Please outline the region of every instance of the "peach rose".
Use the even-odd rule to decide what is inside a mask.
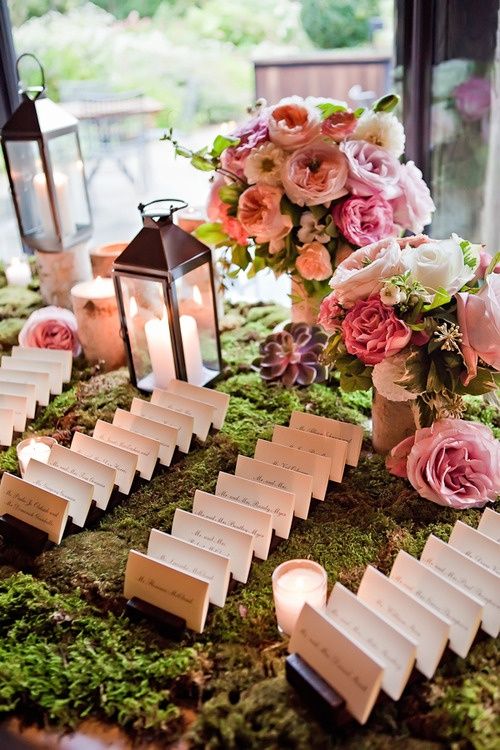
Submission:
[[[64,350],[72,351],[74,358],[81,353],[81,346],[78,336],[75,314],[67,309],[55,306],[48,306],[35,311],[29,317],[23,326],[19,334],[19,346],[24,347],[29,347]]]
[[[348,172],[346,159],[336,145],[319,141],[313,144],[298,149],[288,156],[283,166],[282,179],[285,191],[290,200],[301,206],[324,204],[341,197],[347,193],[345,186]]]
[[[298,248],[299,256],[296,261],[296,268],[304,279],[315,281],[319,281],[327,279],[332,273],[332,268],[330,256],[328,251],[320,242],[311,242]]]
[[[268,128],[271,141],[286,150],[296,149],[312,141],[320,134],[321,126],[321,116],[319,110],[299,97],[289,97],[282,100],[276,105],[270,109]]]
[[[264,243],[279,239],[287,235],[293,226],[289,215],[280,213],[280,204],[283,193],[279,187],[263,184],[257,184],[250,187],[242,193],[239,200],[237,217],[249,235],[254,236],[256,243]]]

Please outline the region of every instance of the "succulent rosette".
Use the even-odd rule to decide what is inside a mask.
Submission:
[[[325,381],[326,375],[326,366],[319,360],[327,340],[326,335],[319,326],[310,326],[305,323],[291,323],[286,325],[282,331],[270,334],[260,346],[260,355],[254,364],[260,371],[261,377],[269,383],[279,382],[288,387],[294,385],[309,385],[315,382]]]

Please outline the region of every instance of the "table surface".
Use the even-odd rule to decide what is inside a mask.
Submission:
[[[358,469],[348,469],[341,485],[331,484],[325,502],[316,502],[307,521],[296,521],[289,540],[280,543],[265,562],[253,562],[248,584],[232,591],[224,608],[211,608],[203,635],[187,634],[178,644],[160,636],[153,626],[133,624],[123,617],[123,571],[130,547],[144,551],[152,526],[169,532],[175,507],[190,510],[195,489],[213,491],[219,470],[233,472],[238,453],[252,455],[257,438],[270,438],[273,424],[287,424],[292,410],[300,409],[369,425],[370,404],[368,394],[342,394],[334,388],[318,384],[305,389],[267,387],[250,367],[263,336],[288,314],[280,308],[256,305],[231,309],[223,324],[223,346],[227,367],[218,388],[232,395],[224,430],[210,435],[206,444],[195,443],[189,455],[176,457],[171,469],[161,469],[150,483],[138,482],[132,494],[91,529],[71,536],[34,560],[8,546],[0,546],[0,711],[19,736],[30,737],[38,746],[74,750],[106,747],[129,748],[134,738],[142,748],[256,748],[379,750],[434,750],[451,747],[493,750],[498,732],[494,711],[498,695],[498,643],[480,635],[465,661],[447,651],[432,682],[415,673],[398,703],[382,695],[365,727],[351,723],[330,734],[320,727],[284,678],[285,643],[276,630],[270,575],[277,565],[288,558],[311,557],[326,567],[330,588],[337,579],[355,592],[367,563],[387,574],[400,548],[419,556],[429,532],[446,539],[457,517],[476,527],[480,516],[478,509],[459,513],[421,500],[406,482],[388,475],[381,458],[372,454],[368,431]],[[128,408],[135,393],[124,370],[102,375],[76,364],[72,383],[31,424],[32,433],[53,435],[67,446],[75,429],[91,433],[97,417],[110,421],[117,407]],[[35,291],[21,300],[0,288],[0,347],[7,351],[23,318],[40,303]],[[468,416],[491,423],[500,435],[500,413],[472,398]],[[15,447],[0,452],[0,471],[16,471]],[[18,719],[51,723],[50,733],[31,728],[26,735],[19,728]],[[77,733],[63,738],[60,732],[77,726]]]

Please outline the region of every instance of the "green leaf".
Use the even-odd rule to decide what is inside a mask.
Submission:
[[[466,386],[458,382],[455,390],[460,394],[481,395],[495,390],[500,387],[500,372],[496,372],[485,368],[479,367],[477,371],[477,376]]]
[[[245,270],[252,261],[250,254],[246,246],[238,245],[234,245],[232,252],[232,263],[234,264],[243,270]]]
[[[309,206],[308,209],[313,215],[317,222],[321,220],[329,213],[329,208],[324,206],[320,204],[321,205]]]
[[[372,105],[372,110],[375,112],[391,112],[395,109],[398,104],[400,100],[399,96],[393,93],[385,95],[378,100]]]
[[[201,171],[215,171],[215,166],[212,161],[203,156],[199,154],[194,154],[191,159],[192,166]]]
[[[224,232],[220,223],[216,222],[212,223],[208,222],[199,226],[193,233],[196,238],[210,245],[216,245],[222,243],[226,243],[230,240],[225,232]]]
[[[280,205],[280,210],[282,214],[284,213],[288,214],[291,218],[294,226],[298,226],[300,223],[300,218],[302,213],[302,209],[298,206],[294,204],[284,195],[281,200]]]
[[[345,106],[329,102],[324,102],[315,106],[320,110],[323,120],[338,112],[343,112],[347,111]]]
[[[440,287],[435,294],[433,300],[428,304],[423,306],[423,311],[428,312],[448,303],[451,301],[451,297],[447,291],[444,288]]]
[[[405,372],[401,379],[396,381],[396,384],[401,386],[414,393],[423,393],[427,388],[427,380],[430,367],[430,361],[422,348],[418,348],[413,350],[409,355],[405,364]]]
[[[413,403],[417,410],[417,427],[420,428],[426,427],[430,427],[435,419],[435,416],[429,406],[425,399],[420,396],[417,396]]]
[[[485,277],[492,273],[494,270],[497,264],[500,263],[500,252],[497,252],[492,258],[487,268],[485,273]]]
[[[211,157],[219,158],[222,153],[225,149],[229,147],[238,145],[241,139],[232,137],[220,135],[217,135],[213,143],[211,151]]]
[[[355,118],[356,117],[358,120],[364,112],[366,108],[360,107],[354,111]]]
[[[175,154],[184,158],[191,158],[192,154],[192,151],[182,146],[178,145],[175,148]]]
[[[236,184],[231,184],[229,185],[224,185],[220,187],[218,192],[220,198],[223,202],[233,206],[238,204],[239,197],[241,192]]]

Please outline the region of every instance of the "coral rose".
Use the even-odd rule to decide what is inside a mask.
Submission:
[[[341,143],[340,148],[347,158],[349,171],[347,186],[354,195],[368,196],[379,193],[386,199],[393,199],[400,193],[399,182],[400,174],[399,170],[400,164],[396,157],[387,150],[376,145],[362,140],[352,140]]]
[[[311,242],[298,248],[299,256],[296,261],[296,268],[304,279],[315,281],[319,281],[327,279],[332,274],[332,268],[330,256],[328,251],[320,242]]]
[[[308,146],[298,149],[288,156],[283,166],[282,179],[285,191],[290,200],[301,206],[308,205],[317,205],[327,203],[346,194],[347,164],[345,158],[336,145],[319,141]]]
[[[72,351],[74,358],[81,353],[81,346],[77,332],[77,323],[74,314],[66,309],[54,306],[48,306],[35,311],[30,316],[25,323],[19,334],[19,345],[23,347],[32,347]]]
[[[462,334],[462,351],[467,369],[465,386],[476,376],[478,359],[479,358],[496,370],[500,372],[500,274],[489,274],[486,278],[485,283],[476,294],[460,293],[456,295],[458,323]]]
[[[246,231],[237,218],[229,214],[230,205],[221,200],[219,192],[220,188],[226,184],[222,177],[218,177],[213,183],[209,197],[207,208],[207,212],[208,218],[212,221],[218,221],[222,224],[222,228],[228,236],[239,244],[245,246],[248,244],[248,236]]]
[[[321,116],[319,111],[316,107],[297,96],[283,99],[276,105],[270,109],[268,126],[270,140],[277,145],[286,150],[292,150],[303,146],[319,136],[321,128]]]
[[[287,235],[292,227],[292,222],[289,215],[280,213],[280,204],[283,193],[279,187],[264,184],[257,184],[250,187],[242,193],[239,200],[237,217],[249,235],[255,238],[256,243],[264,243],[279,239]]]
[[[402,321],[397,318],[392,307],[384,305],[377,296],[366,300],[359,300],[347,314],[342,325],[345,346],[348,352],[357,357],[366,365],[374,365],[402,350],[409,343],[411,336],[411,329]]]
[[[394,230],[393,213],[390,203],[380,195],[374,195],[369,197],[355,196],[335,205],[332,212],[335,223],[348,241],[357,246],[361,247],[375,242],[391,235]]]
[[[355,115],[352,111],[341,111],[333,114],[328,117],[322,122],[321,129],[321,135],[336,142],[342,141],[354,131],[357,125],[357,119]]]
[[[422,173],[412,160],[399,165],[399,195],[391,201],[394,214],[394,221],[403,228],[417,233],[422,232],[423,228],[431,222],[432,214],[435,210],[435,205],[431,197],[429,189],[422,177]]]

